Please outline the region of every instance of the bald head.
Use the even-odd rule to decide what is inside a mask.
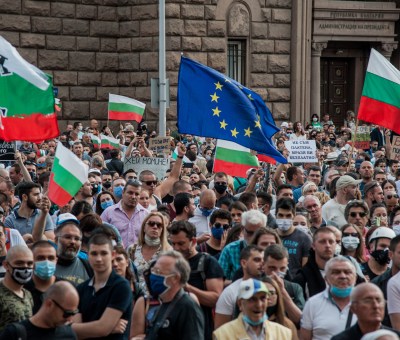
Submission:
[[[74,300],[78,304],[79,300],[79,296],[77,291],[73,285],[67,281],[58,281],[53,284],[46,292],[44,296],[44,299],[48,299],[55,300],[60,303],[62,303],[67,300]]]
[[[384,298],[383,294],[380,288],[374,284],[370,283],[362,283],[353,288],[353,289],[351,293],[351,302],[353,303],[358,301],[363,298],[367,295],[371,293],[378,294],[383,300]]]
[[[31,257],[33,261],[33,255],[31,251],[27,246],[21,245],[15,245],[17,246],[10,247],[10,248],[7,253],[6,257],[6,261],[9,262],[11,262],[20,256],[26,257],[24,256]]]
[[[200,206],[207,209],[211,209],[215,207],[216,201],[216,195],[214,191],[210,189],[207,189],[203,191],[200,196]]]

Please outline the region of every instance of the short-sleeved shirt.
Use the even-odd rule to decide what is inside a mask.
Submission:
[[[53,340],[61,339],[64,340],[74,340],[78,338],[69,324],[69,326],[64,325],[53,328],[41,328],[34,325],[28,320],[23,320],[20,324],[25,327],[27,338],[28,339]],[[0,336],[0,340],[15,340],[19,339],[17,330],[14,325],[8,325],[4,331]]]
[[[346,224],[347,222],[345,218],[344,213],[346,206],[346,205],[341,204],[337,203],[336,199],[331,199],[322,206],[322,216],[324,220],[329,222],[330,221],[335,223],[339,228]]]
[[[231,281],[235,273],[240,267],[240,252],[246,245],[244,240],[239,240],[234,242],[233,242],[224,247],[218,260],[219,263],[224,272],[225,278]]]
[[[312,330],[313,340],[322,340],[331,339],[331,337],[343,331],[346,327],[350,309],[350,303],[342,310],[335,304],[330,295],[327,289],[320,293],[311,297],[306,303],[303,312],[301,320],[301,327],[307,330]],[[354,325],[357,321],[357,317],[353,314],[352,316],[351,325]]]
[[[222,269],[215,258],[208,254],[204,253],[199,253],[194,256],[188,260],[191,269],[191,273],[188,282],[191,285],[197,288],[202,290],[206,290],[205,283],[203,280],[200,272],[197,272],[198,265],[200,260],[202,256],[205,256],[204,263],[204,271],[205,279],[215,279],[217,278],[223,280],[224,274]],[[203,311],[205,322],[205,328],[206,334],[205,339],[212,339],[212,333],[214,329],[213,317],[212,312],[212,308],[207,306],[201,305]]]
[[[135,243],[138,239],[138,238],[142,223],[146,216],[148,215],[149,211],[143,207],[139,203],[135,208],[134,212],[130,218],[128,216],[121,206],[121,201],[113,206],[107,208],[101,215],[101,219],[105,222],[109,223],[113,225],[117,228],[120,233],[124,246],[127,247]]]
[[[227,315],[234,317],[236,304],[239,288],[239,286],[243,279],[242,278],[233,282],[227,287],[225,288],[218,299],[216,306],[216,313],[223,315]]]
[[[22,298],[17,295],[6,287],[4,286],[3,282],[0,282],[0,332],[9,324],[14,322],[18,322],[28,318],[32,316],[33,302],[32,296],[30,292],[25,289],[23,289],[24,296]]]
[[[14,210],[9,216],[7,216],[4,222],[5,226],[11,228],[18,230],[22,236],[26,234],[32,234],[32,230],[34,226],[36,220],[41,213],[38,209],[34,209],[32,215],[28,218],[23,217],[18,214],[18,210]],[[54,229],[54,225],[52,219],[48,213],[46,217],[45,227],[45,231],[49,231]]]
[[[33,303],[34,303],[32,311],[33,315],[37,313],[41,306],[43,301],[43,295],[46,293],[37,289],[33,280],[30,280],[26,285],[25,283],[24,288],[28,290],[31,294],[33,299]],[[55,282],[60,281],[60,279],[56,278]]]
[[[297,272],[302,266],[302,258],[309,256],[309,251],[311,247],[311,240],[309,236],[305,233],[299,229],[295,229],[293,233],[287,236],[280,236],[283,245],[287,249],[289,256],[289,265],[288,265],[290,273],[294,276]]]
[[[105,337],[97,338],[92,339],[96,339],[123,340],[128,339],[129,333],[133,299],[132,292],[128,281],[124,278],[112,271],[104,287],[101,288],[96,292],[93,285],[93,279],[88,280],[81,284],[77,288],[80,297],[79,306],[79,310],[82,315],[82,322],[87,322],[96,321],[100,319],[107,307],[123,312],[121,318],[128,321],[128,325],[124,334],[111,334]]]
[[[391,314],[400,313],[400,272],[395,275],[388,281],[387,288],[387,306],[389,315]]]
[[[82,283],[90,278],[90,276],[83,262],[84,260],[77,257],[70,263],[65,263],[59,258],[56,266],[56,270],[54,275],[63,280],[69,281],[71,283],[75,286]]]

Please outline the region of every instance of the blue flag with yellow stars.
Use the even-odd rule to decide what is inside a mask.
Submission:
[[[179,132],[205,137],[211,137],[231,141],[273,158],[280,163],[287,163],[286,158],[277,150],[271,141],[271,137],[280,130],[275,126],[272,115],[259,95],[230,78],[204,65],[185,57],[181,57],[181,61],[178,79],[178,92],[177,123]]]

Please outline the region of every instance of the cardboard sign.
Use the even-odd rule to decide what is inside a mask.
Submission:
[[[156,176],[159,181],[166,176],[166,172],[170,167],[170,160],[167,158],[140,157],[127,157],[124,162],[124,171],[131,169],[135,170],[138,175],[144,170],[151,170]]]
[[[292,163],[317,163],[318,161],[316,153],[316,145],[315,140],[295,140],[291,141],[285,141],[285,147],[288,149],[289,153],[288,161]]]
[[[15,150],[15,146],[14,142],[7,142],[0,140],[0,162],[5,161],[14,161]]]
[[[167,153],[170,151],[170,145],[171,137],[155,137],[149,139],[149,148],[153,151],[158,155],[160,154]]]
[[[390,159],[395,160],[399,160],[400,162],[400,136],[394,136],[393,138],[391,151],[390,155]]]
[[[370,148],[370,126],[359,126],[357,129],[357,133],[355,136],[355,143],[354,147],[357,149],[361,149],[365,150]],[[347,142],[347,144],[352,145],[352,140]]]

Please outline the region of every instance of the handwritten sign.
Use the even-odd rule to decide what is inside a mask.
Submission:
[[[158,180],[159,180],[165,177],[167,171],[170,167],[170,160],[167,158],[140,157],[139,157],[127,157],[124,162],[124,171],[129,169],[133,169],[138,174],[144,170],[151,170],[156,176]]]
[[[359,126],[357,129],[357,133],[355,137],[355,143],[354,147],[357,149],[363,149],[365,150],[370,148],[370,127],[368,126]],[[352,145],[352,141],[348,141],[347,144]],[[354,130],[352,130],[352,133],[354,133]]]
[[[13,161],[14,159],[15,150],[15,146],[14,142],[7,142],[0,140],[0,162],[9,161]]]
[[[285,141],[285,147],[288,149],[289,153],[288,161],[292,163],[317,163],[318,161],[316,153],[316,145],[315,140],[295,140],[291,141]]]
[[[171,137],[155,137],[149,139],[149,148],[157,154],[157,155],[169,152],[170,148]]]
[[[394,136],[393,139],[391,153],[390,152],[391,157],[389,157],[393,160],[399,160],[400,162],[400,136]]]

